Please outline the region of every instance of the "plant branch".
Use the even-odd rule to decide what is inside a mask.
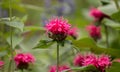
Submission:
[[[8,68],[8,72],[12,72],[10,71],[14,72],[14,63],[12,67],[12,64],[13,60],[14,60],[14,56],[13,51],[14,53],[13,46],[13,41],[12,43],[13,35],[13,30],[11,26],[10,29],[10,47],[11,57],[12,59],[10,59],[9,67]],[[10,19],[9,24],[11,24],[12,18],[12,5],[11,7],[12,0],[9,0],[9,15]]]

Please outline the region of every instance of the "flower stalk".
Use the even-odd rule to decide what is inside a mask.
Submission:
[[[59,42],[57,42],[57,72],[59,72]]]
[[[105,25],[104,25],[106,37],[106,45],[108,49],[109,47],[109,36],[107,35],[109,35],[108,31],[108,27]]]
[[[14,57],[13,50],[13,41],[12,43],[13,35],[13,30],[11,26],[10,28],[10,48],[11,56],[12,60],[11,58],[8,69],[8,72],[12,72],[10,71],[14,72],[14,64],[12,64],[13,62]],[[9,0],[9,19],[10,17],[9,25],[12,20],[12,9],[11,2],[13,1]]]

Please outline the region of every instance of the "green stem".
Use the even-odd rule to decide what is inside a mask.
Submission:
[[[116,6],[116,7],[119,11],[119,5],[118,0],[114,0],[114,2]]]
[[[59,71],[59,42],[57,42],[57,72]]]
[[[109,46],[109,42],[108,31],[108,27],[105,25],[104,25],[106,37],[106,43],[107,49]]]
[[[21,72],[24,72],[24,69],[22,69]]]
[[[12,72],[10,71],[14,72],[14,63],[12,67],[12,64],[14,59],[14,55],[13,52],[14,52],[13,48],[13,44],[12,40],[13,36],[12,37],[13,31],[12,27],[10,27],[10,48],[11,56],[12,60],[11,58],[8,69],[8,72]],[[10,19],[9,24],[12,24],[10,23],[12,20],[12,10],[11,1],[13,0],[9,0],[9,15]]]
[[[10,60],[9,63],[8,72],[12,72],[11,71],[12,60]]]

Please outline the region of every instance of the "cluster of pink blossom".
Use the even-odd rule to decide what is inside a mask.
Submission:
[[[94,17],[94,19],[93,23],[87,26],[86,28],[89,33],[90,36],[96,41],[101,38],[101,30],[100,26],[101,22],[103,19],[104,18],[109,18],[109,16],[105,14],[98,9],[96,8],[91,8],[89,12],[89,15],[93,17]],[[94,25],[97,23],[99,25]]]
[[[68,35],[72,36],[75,40],[78,36],[78,32],[77,34],[78,28],[74,27],[70,29],[68,33]]]
[[[61,65],[60,67],[59,65],[58,71],[61,72],[65,70],[71,69],[70,68],[70,67],[66,65]],[[52,67],[51,65],[49,72],[56,72],[57,70],[57,66],[53,65]],[[71,72],[73,71],[69,71],[67,72]]]
[[[74,59],[74,65],[77,66],[86,66],[91,65],[95,66],[99,71],[100,69],[100,72],[105,72],[105,69],[109,67],[110,65],[111,67],[111,61],[109,56],[103,54],[98,56],[93,54],[81,55],[83,54],[77,54],[75,58]]]
[[[93,18],[97,21],[101,21],[106,15],[96,8],[91,8],[90,12],[89,13],[90,16],[95,17]]]
[[[68,22],[68,21],[61,17],[60,18],[56,17],[57,18],[53,18],[48,22],[49,23],[45,25],[47,26],[45,26],[49,37],[56,41],[60,41],[64,40],[67,36],[67,35],[71,35],[72,36],[77,37],[76,29],[75,28],[71,29],[70,30],[71,26]]]
[[[87,26],[86,29],[89,33],[90,36],[96,41],[96,40],[101,38],[101,30],[100,26],[96,26],[93,24],[91,24]]]
[[[4,64],[4,62],[2,61],[0,61],[0,70],[1,68]]]
[[[21,54],[17,54],[14,58],[14,60],[16,64],[18,69],[27,69],[29,67],[29,63],[31,63],[35,62],[35,59],[33,55],[29,53],[19,53]]]

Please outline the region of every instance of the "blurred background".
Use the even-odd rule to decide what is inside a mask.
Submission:
[[[44,28],[43,28],[50,18],[57,16],[62,16],[67,19],[68,19],[69,23],[72,24],[73,27],[76,27],[81,30],[77,30],[79,35],[78,39],[85,37],[88,37],[88,35],[86,31],[85,30],[86,25],[90,24],[93,22],[93,18],[91,18],[88,14],[90,8],[94,7],[98,7],[102,9],[101,5],[102,6],[111,4],[112,0],[11,0],[12,11],[12,15],[13,19],[14,17],[21,20],[25,24],[18,26],[14,26],[18,28],[19,29],[14,29],[13,36],[13,43],[16,53],[26,52],[30,52],[31,53],[36,57],[36,61],[32,69],[33,70],[25,71],[28,72],[48,72],[49,68],[49,66],[57,64],[56,63],[56,43],[52,44],[51,46],[45,47],[44,46],[40,48],[34,49],[33,48],[38,44],[40,40],[44,40],[49,39],[46,34]],[[5,51],[5,49],[9,47],[10,38],[9,27],[6,25],[1,25],[0,28],[0,39],[1,53],[0,52],[1,59],[8,61],[9,60],[6,60],[9,55],[9,51]],[[66,64],[72,66],[73,66],[73,58],[77,52],[76,50],[73,50],[72,46],[68,44],[65,44],[65,46],[60,48],[60,63],[62,64]],[[0,0],[0,18],[8,18],[9,16],[9,0]],[[113,29],[114,30],[109,30],[111,31],[110,36],[111,36],[109,42],[111,43],[111,47],[115,47],[116,48],[120,47],[120,39],[118,43],[119,34]],[[100,46],[104,47],[106,46],[105,44],[104,29],[102,29],[102,34],[103,36],[99,43]],[[89,52],[89,49],[84,49],[84,51]],[[106,14],[107,7],[106,10],[104,7],[103,11],[104,13],[104,10]],[[19,72],[19,70],[16,70],[16,72]],[[7,57],[3,57],[6,56],[7,54]],[[113,8],[115,6],[114,4]],[[7,62],[6,65],[7,67]]]

